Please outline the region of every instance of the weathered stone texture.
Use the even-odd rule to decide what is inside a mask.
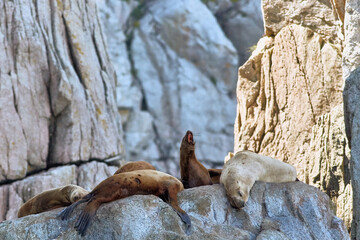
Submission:
[[[115,103],[114,91],[116,78],[107,55],[100,24],[97,15],[95,1],[20,1],[4,1],[0,10],[0,85],[0,119],[2,123],[0,127],[0,181],[19,179],[31,171],[43,169],[52,164],[66,163],[94,158],[104,159],[122,154],[121,126]]]
[[[216,18],[224,32],[229,39],[234,45],[237,51],[239,59],[239,66],[246,62],[250,55],[252,50],[251,49],[258,40],[264,33],[263,15],[261,9],[261,0],[239,0],[235,1],[229,0],[214,0],[210,1],[204,1]]]
[[[351,231],[352,239],[360,239],[360,207],[359,205],[360,199],[360,136],[359,132],[360,126],[360,110],[359,106],[360,98],[360,2],[356,0],[347,0],[345,10],[345,39],[343,55],[343,74],[345,81],[343,97],[344,95],[344,110],[346,133],[350,143],[351,153],[351,180],[353,191],[353,201],[354,205],[353,214],[353,223]]]
[[[304,180],[305,157],[304,155],[309,146],[312,126],[316,123],[318,117],[328,112],[334,107],[342,102],[341,55],[329,44],[325,42],[320,36],[309,29],[296,25],[285,26],[274,38],[265,38],[259,42],[258,48],[251,57],[239,70],[239,75],[237,91],[238,103],[237,118],[235,124],[235,151],[247,149],[262,153],[293,164],[297,169],[299,179]]]
[[[179,204],[189,215],[192,221],[191,234],[185,235],[183,223],[170,206],[155,196],[134,196],[106,204],[100,207],[87,231],[86,239],[210,239],[231,239],[235,237],[241,239],[297,239],[350,239],[342,221],[333,214],[330,207],[331,202],[328,196],[315,188],[304,184],[300,182],[281,184],[262,183],[258,182],[253,187],[249,200],[244,208],[240,210],[236,210],[229,205],[224,190],[220,185],[206,186],[185,190],[179,194]],[[84,204],[76,209],[69,220],[63,221],[55,218],[59,210],[52,211],[36,215],[32,215],[19,219],[0,223],[0,238],[13,239],[33,238],[46,239],[81,239],[73,227],[80,212],[83,208]]]
[[[330,110],[331,112],[322,116],[318,119],[317,124],[312,127],[312,136],[309,149],[306,153],[306,168],[305,179],[307,183],[312,185],[327,193],[335,204],[336,206],[336,215],[344,220],[346,226],[350,229],[352,218],[352,207],[353,203],[352,198],[352,190],[350,182],[350,153],[349,144],[346,137],[342,104]]]
[[[239,70],[237,93],[238,104],[235,125],[235,140],[234,151],[249,149],[288,162],[296,167],[299,179],[315,186],[328,193],[336,204],[337,214],[345,220],[346,226],[350,228],[352,218],[348,215],[352,210],[352,192],[350,182],[348,159],[350,155],[343,124],[344,114],[341,106],[342,102],[343,77],[342,66],[344,1],[269,1],[265,0],[262,4],[264,15],[265,29],[267,37],[261,39],[251,57]]]
[[[339,17],[344,10],[344,4],[339,3],[343,0],[312,0],[306,1],[298,0],[292,1],[274,0],[263,0],[262,5],[264,16],[265,33],[269,36],[276,35],[283,28],[290,24],[294,24],[309,28],[314,32],[318,33],[325,41],[334,44],[339,51],[341,51],[343,38],[341,17]],[[337,6],[334,2],[338,2]]]
[[[17,218],[17,214],[18,210],[22,204],[34,196],[44,191],[54,188],[60,187],[69,184],[73,184],[78,185],[90,191],[103,180],[112,175],[119,168],[115,167],[110,167],[103,163],[93,161],[95,162],[86,163],[79,167],[72,165],[54,168],[42,173],[34,175],[23,180],[17,181],[13,183],[0,186],[0,193],[1,204],[0,209],[0,221]]]
[[[233,90],[235,84],[237,61],[236,50],[224,34],[211,12],[199,1],[159,1],[151,1],[144,10],[143,17],[137,21],[137,25],[134,29],[131,44],[131,55],[136,76],[141,85],[145,103],[144,109],[150,113],[153,119],[151,124],[149,115],[145,119],[147,120],[144,129],[149,137],[147,146],[135,139],[143,147],[139,153],[151,157],[159,155],[162,160],[178,161],[180,141],[184,133],[189,129],[194,132],[197,143],[197,155],[200,160],[219,163],[223,157],[223,153],[231,150],[232,141],[232,122],[235,116],[235,105],[229,96]],[[151,134],[150,128],[152,124],[156,134]],[[124,127],[133,131],[130,123]],[[129,119],[140,119],[135,115]],[[129,141],[134,140],[128,133]],[[179,175],[178,171],[171,174]],[[155,142],[158,148],[153,147]]]

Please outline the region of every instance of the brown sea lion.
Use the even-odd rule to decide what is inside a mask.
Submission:
[[[212,169],[208,169],[209,174],[211,178],[212,183],[215,184],[220,184],[220,178],[222,171],[222,169],[216,169],[210,168]]]
[[[59,215],[63,221],[68,218],[76,206],[82,203],[87,202],[86,206],[79,216],[75,226],[80,235],[84,236],[85,232],[89,225],[97,210],[101,204],[113,201],[134,195],[149,195],[151,194],[160,197],[163,201],[167,202],[180,217],[186,226],[186,231],[187,233],[191,226],[191,221],[186,212],[179,207],[176,194],[184,189],[182,183],[174,177],[165,173],[153,170],[138,170],[134,171],[121,173],[112,176],[106,179],[99,184],[87,195],[77,202],[71,205],[62,211]]]
[[[229,201],[232,206],[236,208],[243,208],[248,199],[250,191],[255,181],[272,182],[276,183],[296,181],[296,171],[295,167],[276,159],[249,151],[241,151],[234,154],[227,155],[230,157],[224,166],[220,179],[221,184],[224,186]]]
[[[213,185],[211,178],[208,171],[197,159],[195,155],[195,144],[192,132],[188,130],[182,140],[180,148],[180,168],[181,180],[185,188],[189,188],[201,186],[206,185]]]
[[[18,212],[18,218],[20,218],[31,214],[35,214],[51,210],[57,208],[68,206],[77,201],[89,193],[88,191],[78,186],[70,184],[65,186],[45,191],[35,196],[24,203],[20,208]]]
[[[133,171],[138,170],[147,170],[145,169],[152,170],[156,170],[156,168],[154,166],[147,162],[143,161],[138,161],[134,162],[129,162],[120,167],[114,174],[114,175],[120,173]]]

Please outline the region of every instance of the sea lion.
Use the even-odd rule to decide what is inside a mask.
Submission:
[[[192,132],[188,130],[182,140],[180,148],[180,168],[181,180],[185,188],[189,188],[201,186],[206,185],[213,185],[212,181],[208,171],[197,159],[195,155],[195,144]]]
[[[209,173],[211,180],[213,184],[219,184],[220,182],[220,178],[222,171],[222,169],[216,169],[210,168],[212,169],[207,169]]]
[[[241,151],[237,153],[225,163],[220,179],[220,183],[224,186],[228,198],[231,205],[236,208],[243,208],[248,199],[250,191],[255,181],[272,182],[276,183],[296,181],[296,171],[295,167],[283,162],[267,156],[260,155],[250,151]]]
[[[65,186],[45,191],[35,196],[24,203],[20,208],[18,212],[18,218],[20,218],[31,214],[35,214],[51,210],[57,208],[68,206],[77,201],[89,193],[88,191],[80,187],[75,185],[70,184]]]
[[[178,206],[177,193],[183,190],[184,188],[181,182],[174,177],[165,173],[153,170],[138,170],[134,171],[121,173],[111,176],[100,183],[87,195],[77,202],[69,206],[61,212],[60,211],[59,217],[63,220],[67,219],[73,211],[75,207],[81,203],[87,202],[86,206],[79,216],[77,221],[75,227],[81,236],[84,236],[86,230],[100,205],[106,203],[134,195],[149,195],[151,194],[157,196],[170,205],[173,209],[180,217],[186,226],[186,234],[191,226],[191,221],[187,213]]]
[[[120,173],[133,171],[138,170],[147,170],[145,169],[152,170],[156,170],[156,168],[152,165],[151,164],[144,161],[138,161],[134,162],[129,162],[120,167],[114,174],[114,175]]]

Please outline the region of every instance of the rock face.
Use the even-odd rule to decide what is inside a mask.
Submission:
[[[256,50],[245,64],[239,68],[237,91],[237,116],[234,128],[235,138],[234,151],[249,149],[287,162],[295,166],[297,170],[299,179],[315,186],[328,193],[337,206],[337,214],[345,219],[346,224],[349,229],[352,219],[349,214],[352,210],[352,192],[349,173],[349,144],[346,138],[343,124],[344,114],[342,108],[342,93],[343,83],[342,62],[344,6],[338,1],[314,1],[263,1],[262,5],[264,14],[265,36],[258,42]]]
[[[336,206],[336,215],[344,220],[346,226],[350,229],[352,218],[352,211],[353,201],[352,188],[350,182],[350,151],[345,134],[345,128],[343,112],[343,106],[339,105],[331,110],[331,112],[322,116],[318,119],[317,124],[312,127],[312,136],[309,148],[305,155],[306,161],[305,179],[307,183],[317,187],[324,192],[328,194]]]
[[[239,1],[235,3],[231,1],[175,1],[154,0],[156,1],[102,1],[99,7],[109,47],[109,54],[119,79],[117,86],[117,102],[124,126],[125,146],[128,160],[147,160],[162,170],[179,176],[177,169],[180,141],[185,131],[189,129],[198,134],[196,137],[199,159],[208,166],[221,166],[224,153],[230,151],[233,140],[232,126],[235,115],[235,107],[234,93],[238,61],[243,61],[249,55],[248,48],[256,43],[263,31],[260,1]]]
[[[73,184],[78,185],[90,191],[100,182],[113,174],[119,168],[115,167],[108,167],[105,163],[97,162],[90,162],[79,167],[75,165],[71,165],[53,168],[48,171],[34,175],[23,180],[0,186],[0,198],[2,203],[8,203],[6,204],[1,204],[0,209],[0,221],[17,218],[17,214],[18,210],[22,204],[34,196],[44,191],[54,188],[60,187],[69,184]]]
[[[237,60],[236,51],[231,42],[227,39],[210,11],[199,1],[172,1],[155,1],[150,4],[147,14],[139,20],[139,27],[134,29],[131,47],[131,53],[137,78],[140,80],[146,101],[146,107],[154,119],[154,125],[156,129],[156,140],[160,142],[160,156],[165,159],[178,159],[180,142],[185,131],[191,129],[200,135],[196,137],[198,154],[200,159],[216,162],[223,158],[223,152],[230,149],[232,139],[228,137],[231,133],[232,129],[231,119],[234,119],[235,106],[228,95],[235,84],[236,72]],[[216,56],[211,52],[218,52]],[[208,141],[213,138],[216,141]]]
[[[345,31],[345,41],[343,55],[343,75],[345,80],[344,93],[344,106],[346,133],[350,142],[351,152],[351,180],[354,193],[353,196],[354,207],[353,212],[353,223],[351,231],[352,239],[360,239],[360,208],[358,204],[360,200],[360,174],[359,176],[360,168],[360,137],[359,133],[360,113],[358,104],[360,100],[360,88],[359,84],[360,80],[360,55],[359,51],[360,39],[360,5],[359,1],[353,0],[346,0],[345,25],[344,27]]]
[[[0,75],[0,119],[2,123],[0,127],[0,181],[13,180],[23,178],[26,174],[35,170],[40,170],[55,164],[62,164],[81,160],[86,161],[90,159],[104,159],[123,155],[121,125],[116,107],[114,92],[116,78],[109,59],[106,53],[106,47],[95,5],[95,1],[65,1],[5,1],[0,10],[1,33],[0,38],[0,62],[1,66]]]
[[[204,1],[216,18],[224,32],[236,49],[239,57],[239,65],[244,64],[250,55],[252,47],[264,33],[264,28],[261,7],[261,0],[239,0],[235,1],[229,0],[212,0],[210,1]]]
[[[179,194],[180,207],[188,213],[192,221],[191,235],[184,234],[184,224],[170,206],[155,196],[134,196],[103,205],[98,210],[96,216],[87,230],[86,239],[206,239],[230,239],[235,236],[240,239],[350,239],[342,221],[332,213],[330,205],[332,204],[328,196],[315,188],[299,182],[280,184],[274,184],[257,182],[253,187],[249,200],[244,208],[239,210],[230,207],[223,188],[219,185],[207,186],[185,190]],[[59,209],[10,221],[0,222],[0,239],[23,239],[27,238],[46,239],[81,239],[73,227],[80,212],[83,208],[84,204],[76,209],[69,220],[63,221],[56,219]]]

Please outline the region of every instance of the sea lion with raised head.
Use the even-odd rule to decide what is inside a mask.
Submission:
[[[195,142],[191,131],[187,131],[185,135],[182,140],[180,148],[180,168],[181,180],[185,188],[189,188],[201,186],[206,185],[213,185],[212,181],[208,171],[197,159],[195,153]]]
[[[133,171],[138,170],[156,170],[156,168],[154,166],[147,162],[143,161],[136,161],[134,162],[129,162],[120,167],[114,174],[114,175],[120,173]]]
[[[165,173],[153,170],[138,170],[136,171],[126,172],[113,175],[100,183],[87,195],[77,202],[64,209],[58,216],[63,220],[68,218],[76,206],[87,201],[87,204],[79,216],[75,226],[80,235],[84,236],[87,229],[98,208],[101,204],[106,203],[134,195],[153,195],[157,196],[170,205],[173,209],[180,217],[186,226],[186,234],[191,226],[191,221],[186,212],[179,207],[176,194],[184,189],[183,185],[179,180],[172,176]]]
[[[296,171],[295,167],[283,162],[270,157],[261,155],[250,151],[238,151],[235,155],[229,154],[225,159],[226,162],[220,177],[220,183],[224,186],[229,201],[232,206],[236,208],[243,208],[248,199],[250,191],[255,181],[271,182],[276,183],[296,181]]]
[[[51,210],[57,208],[68,206],[77,201],[89,193],[88,191],[80,187],[75,185],[70,184],[65,186],[48,190],[41,193],[35,196],[24,203],[20,208],[18,212],[18,218],[20,218],[31,214],[35,214]]]

